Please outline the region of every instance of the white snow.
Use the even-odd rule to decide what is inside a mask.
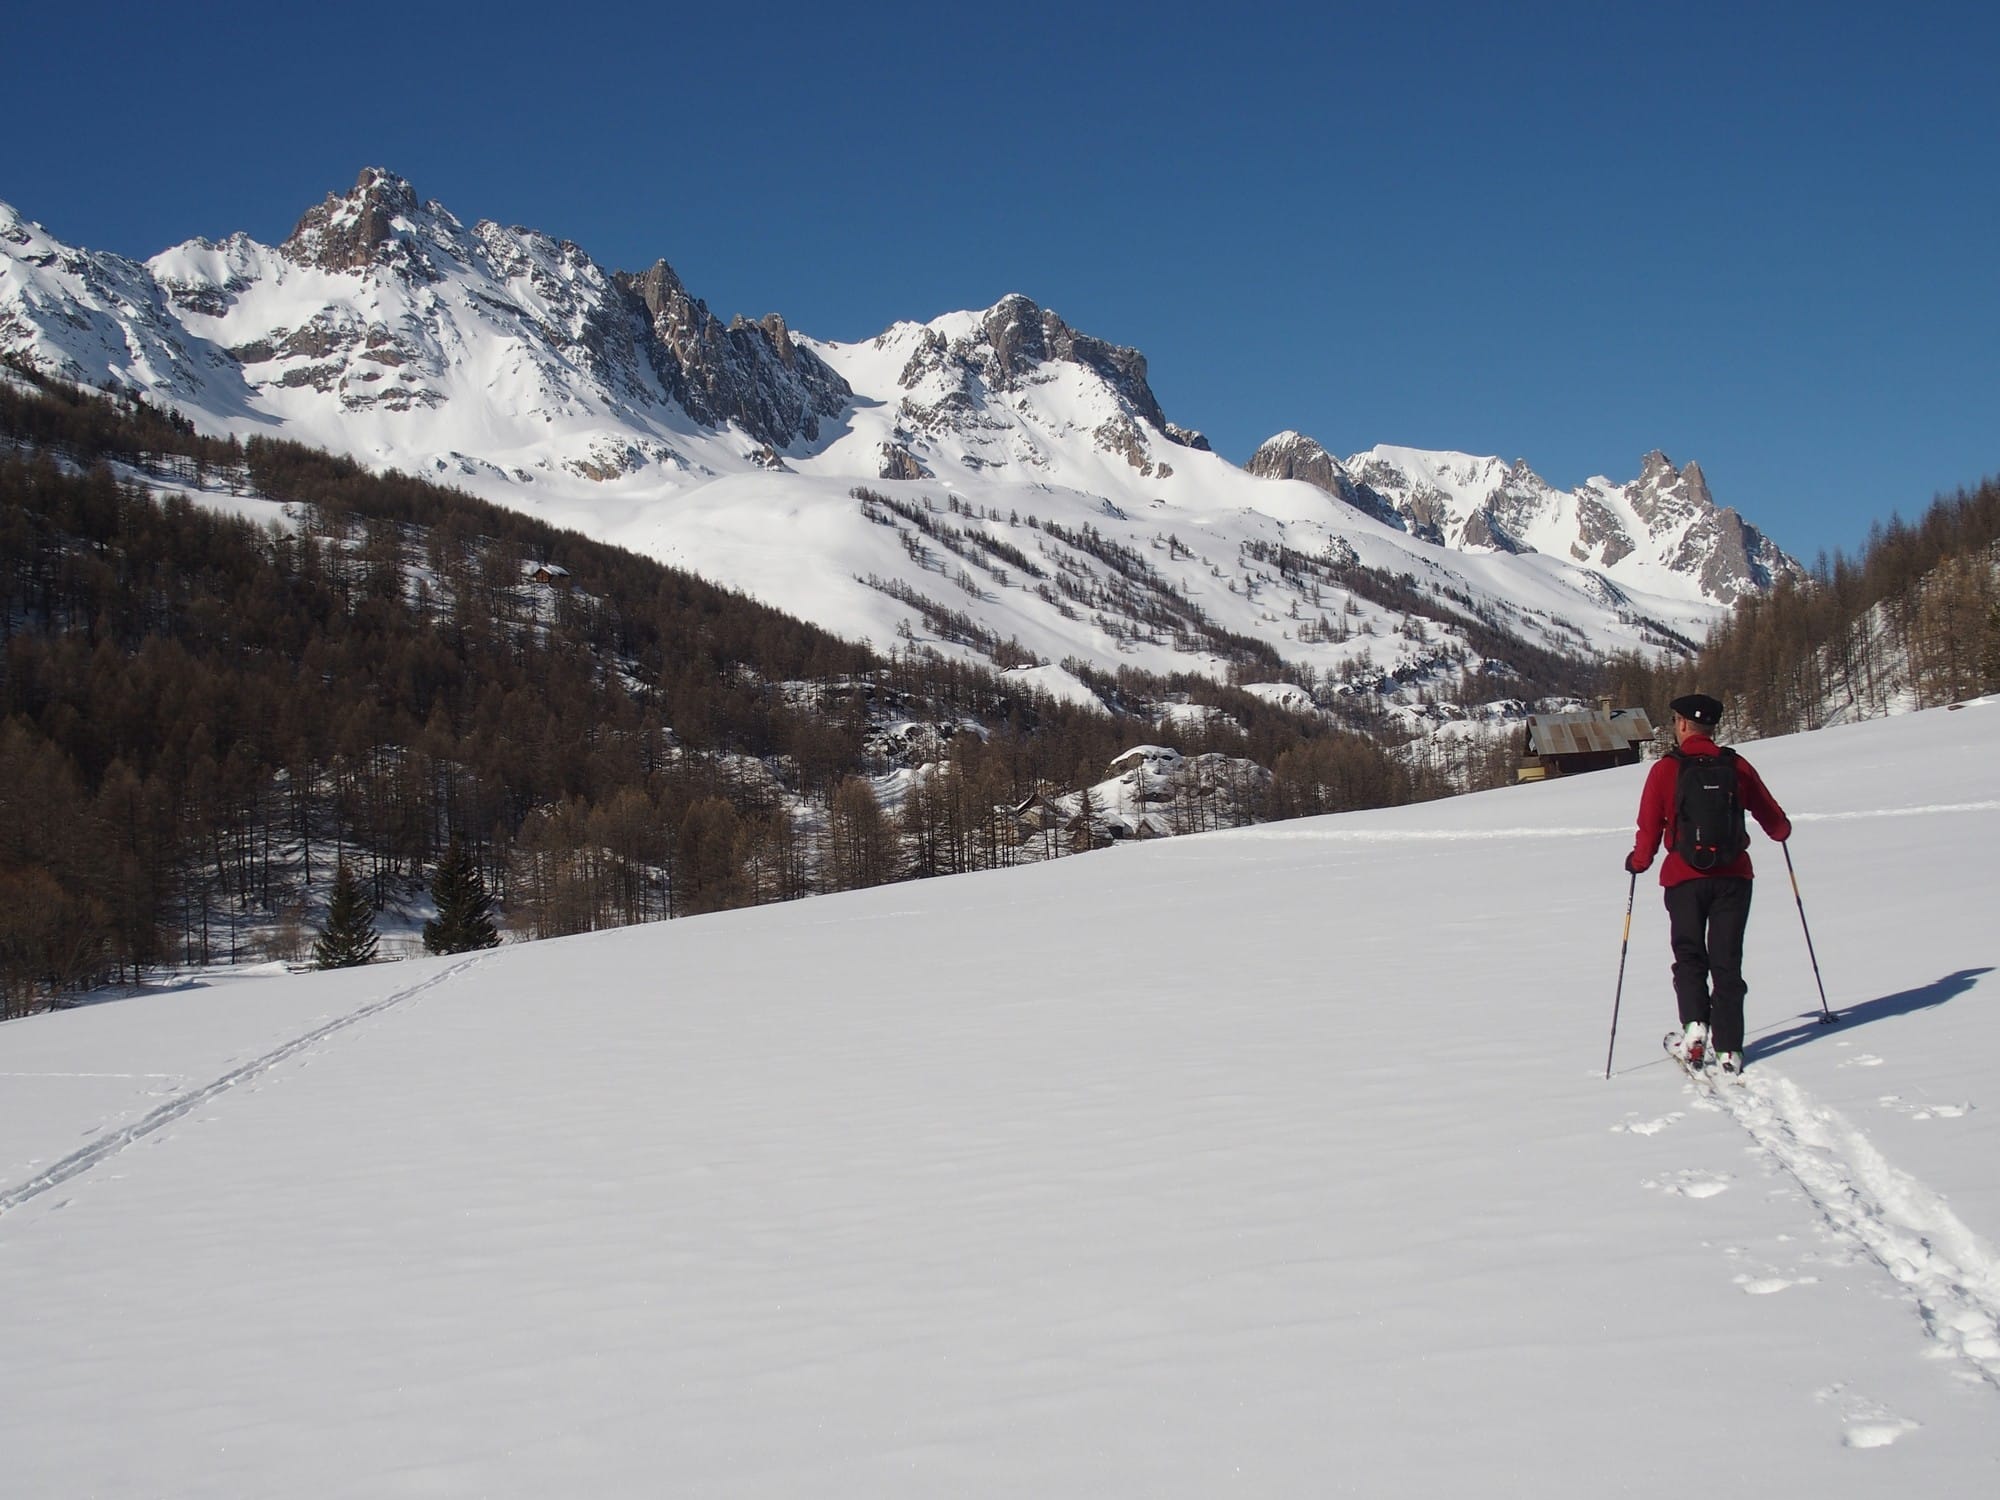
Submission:
[[[1050,665],[1014,668],[1000,674],[1004,682],[1020,685],[1064,703],[1102,709],[1104,703],[1085,683],[1063,667]]]
[[[10,1377],[0,1425],[10,1495],[1527,1495],[1972,1495],[1988,1489],[2000,1457],[2000,1134],[1995,759],[2000,699],[1973,704],[1745,747],[1799,826],[1791,847],[1838,1026],[1825,1028],[1781,856],[1764,842],[1750,946],[1751,1070],[1735,1090],[1691,1086],[1658,1051],[1672,1012],[1657,888],[1638,892],[1613,1078],[1602,1077],[1640,767],[1444,802],[1134,846],[1022,868],[495,951],[134,999],[0,1025],[0,1345]]]
[[[1301,713],[1310,713],[1314,707],[1314,700],[1309,692],[1296,684],[1279,682],[1275,683],[1244,683],[1244,691],[1274,706]]]

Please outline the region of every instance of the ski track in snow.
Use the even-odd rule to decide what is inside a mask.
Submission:
[[[1492,840],[1529,841],[1631,834],[1631,824],[1596,826],[1517,826],[1482,828],[1409,829],[1405,828],[1351,829],[1338,827],[1293,829],[1269,825],[1245,829],[1221,830],[1204,835],[1210,840],[1295,841],[1379,843],[1452,842]],[[1960,803],[1938,804],[1792,815],[1793,824],[1848,821],[2000,811],[2000,799]]]
[[[1914,1298],[1926,1330],[1944,1353],[1961,1361],[1975,1377],[2000,1390],[2000,1254],[1959,1219],[1939,1195],[1886,1160],[1871,1141],[1833,1109],[1816,1103],[1792,1079],[1753,1072],[1739,1084],[1697,1083],[1740,1123],[1756,1144],[1793,1178],[1835,1231],[1856,1242]]]
[[[236,1068],[204,1086],[172,1098],[137,1121],[113,1131],[50,1166],[24,1182],[0,1194],[0,1215],[83,1173],[213,1099],[258,1076],[335,1033],[410,1000],[460,974],[480,961],[475,957],[452,966],[435,975],[331,1021]]]
[[[1929,804],[1905,807],[1823,813],[1801,813],[1791,818],[1792,823],[1831,822],[1863,820],[1907,816],[1934,815],[1952,815],[1976,812],[2000,811],[2000,800],[1984,800],[1971,802],[1944,804]]]

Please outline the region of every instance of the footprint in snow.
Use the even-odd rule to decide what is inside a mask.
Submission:
[[[1662,1117],[1643,1121],[1632,1117],[1611,1127],[1613,1133],[1629,1133],[1644,1136],[1651,1136],[1659,1133],[1684,1117],[1684,1112],[1674,1111]]]
[[[1890,1446],[1908,1432],[1916,1430],[1918,1423],[1899,1418],[1892,1421],[1850,1423],[1843,1432],[1843,1445],[1850,1448],[1867,1449]]]
[[[1644,1179],[1642,1187],[1661,1190],[1674,1195],[1703,1200],[1726,1191],[1730,1184],[1730,1178],[1694,1169],[1682,1169],[1667,1177]]]
[[[1926,1121],[1934,1119],[1954,1119],[1963,1118],[1977,1107],[1971,1103],[1915,1105],[1893,1094],[1879,1097],[1878,1103],[1881,1107],[1903,1114],[1916,1121]]]
[[[1870,1449],[1890,1446],[1908,1433],[1919,1429],[1919,1423],[1895,1414],[1879,1403],[1849,1392],[1844,1385],[1836,1385],[1817,1392],[1816,1399],[1823,1404],[1836,1404],[1841,1408],[1843,1425],[1841,1440],[1844,1447],[1855,1449]]]
[[[1875,1067],[1883,1065],[1886,1060],[1879,1056],[1867,1053],[1862,1053],[1841,1062],[1838,1066],[1845,1067]]]
[[[1734,1283],[1746,1294],[1759,1296],[1776,1294],[1796,1286],[1817,1284],[1818,1278],[1809,1276],[1797,1277],[1772,1276],[1758,1277],[1740,1275],[1734,1278]]]

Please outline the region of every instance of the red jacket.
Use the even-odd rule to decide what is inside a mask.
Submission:
[[[1644,787],[1637,820],[1637,837],[1626,867],[1635,872],[1647,870],[1664,839],[1667,850],[1660,877],[1661,886],[1672,886],[1696,879],[1714,877],[1752,878],[1752,865],[1747,851],[1728,865],[1706,871],[1695,870],[1674,850],[1674,819],[1680,761],[1671,754],[1654,763]],[[1781,843],[1790,837],[1791,823],[1748,761],[1738,755],[1736,762],[1739,793],[1746,813],[1752,815],[1770,838]],[[1679,748],[1687,755],[1717,755],[1719,749],[1706,735],[1692,734]]]

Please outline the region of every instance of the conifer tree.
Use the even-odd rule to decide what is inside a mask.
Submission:
[[[496,947],[500,941],[491,918],[492,902],[475,859],[454,837],[435,874],[431,890],[437,909],[437,917],[423,925],[423,940],[426,951],[435,954],[450,954]]]
[[[373,913],[350,866],[343,860],[338,868],[326,925],[314,945],[314,967],[321,970],[363,965],[374,961],[379,940],[373,925]]]
[[[1097,847],[1098,811],[1092,789],[1087,779],[1090,772],[1087,768],[1078,774],[1084,783],[1079,794],[1079,809],[1072,825],[1070,853],[1087,852]]]

